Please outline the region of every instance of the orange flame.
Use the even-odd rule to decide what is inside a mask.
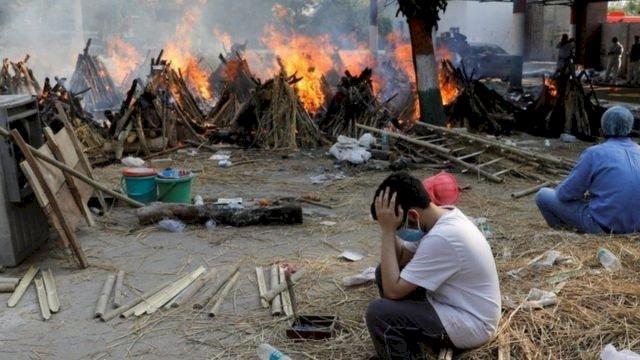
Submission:
[[[197,7],[192,7],[186,11],[181,21],[176,28],[176,32],[172,40],[166,44],[165,49],[166,59],[170,61],[173,68],[180,70],[188,85],[198,92],[203,98],[209,100],[213,98],[213,93],[208,81],[209,73],[201,67],[199,62],[191,53],[191,35],[193,26],[198,22],[201,16],[201,9]]]
[[[116,83],[122,83],[127,76],[128,75],[135,70],[140,63],[142,58],[140,54],[132,45],[117,37],[111,37],[106,40],[107,49],[107,63],[111,75]]]
[[[263,39],[268,48],[282,61],[284,69],[289,76],[295,74],[303,79],[295,84],[295,88],[305,109],[310,112],[317,112],[325,103],[325,95],[323,91],[323,75],[329,72],[334,66],[330,55],[333,50],[328,36],[314,37],[294,34],[286,35],[277,31],[272,27],[267,27]]]

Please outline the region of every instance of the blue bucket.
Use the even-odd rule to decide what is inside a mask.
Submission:
[[[155,179],[155,176],[146,176],[140,177],[128,176],[124,175],[121,180],[121,185],[122,189],[127,195],[129,197],[144,204],[148,204],[157,200],[157,187]]]

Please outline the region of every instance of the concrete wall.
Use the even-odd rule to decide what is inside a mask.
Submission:
[[[628,64],[628,55],[636,35],[640,36],[640,24],[636,23],[632,24],[622,23],[608,23],[603,25],[603,33],[600,53],[602,64],[606,66],[607,62],[607,57],[606,55],[611,44],[611,40],[614,36],[617,37],[624,48],[624,52],[622,60],[621,76],[626,76]]]
[[[527,20],[526,24],[527,32],[527,50],[524,57],[531,61],[554,61],[557,57],[557,51],[556,46],[564,32],[568,34],[571,32],[570,23],[571,9],[567,6],[544,6],[540,4],[527,4]]]

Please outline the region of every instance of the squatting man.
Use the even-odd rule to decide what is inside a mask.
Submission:
[[[366,322],[378,357],[382,359],[408,359],[421,358],[421,345],[437,349],[444,347],[463,349],[478,347],[488,342],[495,334],[501,315],[501,299],[497,270],[490,246],[478,228],[459,210],[453,207],[439,207],[431,202],[428,194],[420,181],[406,173],[395,173],[384,180],[377,190],[371,209],[372,217],[378,221],[381,233],[381,264],[376,273],[376,280],[382,297],[370,303],[366,313]]]

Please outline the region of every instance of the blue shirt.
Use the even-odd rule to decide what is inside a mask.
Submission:
[[[612,138],[601,144],[586,149],[581,155],[575,167],[567,179],[557,187],[556,193],[560,201],[569,201],[583,199],[584,195],[588,190],[590,196],[589,209],[595,221],[605,229],[620,234],[640,232],[640,146],[630,139],[631,138]]]

